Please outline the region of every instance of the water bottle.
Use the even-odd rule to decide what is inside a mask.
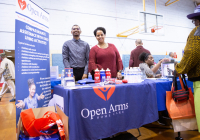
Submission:
[[[130,67],[130,72],[129,70],[130,76],[130,80],[129,78],[130,82],[130,83],[134,83],[135,74],[133,68],[134,67]]]
[[[145,69],[141,70],[141,74],[142,72],[141,76],[141,80],[145,80],[146,78],[146,74],[144,70]]]
[[[142,78],[142,73],[139,67],[138,68],[138,82],[142,82],[141,76]]]
[[[130,75],[130,69],[128,67],[126,70],[127,76],[126,74],[126,79],[128,82],[129,84],[130,82],[130,78],[131,80]]]
[[[65,87],[63,86],[65,86],[65,81],[64,70],[62,70],[61,77],[61,86]]]
[[[127,80],[127,71],[125,67],[124,74],[124,79]]]
[[[124,79],[128,81],[128,75],[127,77],[128,73],[128,69],[130,68],[125,68],[124,75]]]
[[[105,70],[102,68],[100,71],[100,78],[101,82],[104,82],[106,78]]]
[[[138,72],[137,67],[133,67],[133,71],[132,69],[133,73],[133,83],[137,83],[138,81]]]
[[[123,69],[121,73],[122,77],[124,77],[124,71]]]
[[[98,69],[96,69],[95,72],[94,77],[95,83],[99,83],[100,81],[100,74]]]
[[[91,79],[92,81],[92,77],[91,73],[88,73],[88,79]]]
[[[110,69],[108,67],[106,70],[106,79],[110,79],[111,77]]]

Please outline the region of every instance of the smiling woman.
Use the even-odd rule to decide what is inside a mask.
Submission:
[[[139,66],[142,72],[146,74],[148,78],[157,78],[161,77],[161,72],[159,70],[160,67],[162,62],[170,61],[168,60],[170,59],[165,58],[161,60],[155,65],[154,64],[154,59],[152,55],[144,52],[140,54],[139,59],[141,61],[143,61],[143,63],[140,63]]]
[[[121,72],[121,71],[123,68],[123,66],[121,58],[117,49],[114,44],[108,43],[105,42],[106,32],[105,28],[101,27],[99,27],[94,30],[94,34],[98,42],[98,44],[91,48],[91,50],[89,56],[89,73],[90,71],[93,75],[95,69],[98,68],[99,70],[103,68],[105,71],[108,67],[111,71],[111,77],[114,78],[122,79]]]

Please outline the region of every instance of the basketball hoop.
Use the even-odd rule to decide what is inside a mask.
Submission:
[[[155,26],[151,28],[151,33],[155,33],[156,30],[159,30],[163,28],[163,26]]]

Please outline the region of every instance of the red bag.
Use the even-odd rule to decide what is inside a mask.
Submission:
[[[65,140],[65,136],[64,129],[63,125],[59,116],[57,113],[51,111],[47,111],[43,116],[42,118],[36,119],[35,118],[34,114],[31,108],[24,111],[20,114],[24,130],[24,134],[28,136],[35,137],[37,137],[41,135],[51,135],[57,133],[59,130],[59,132],[61,139],[61,140]],[[55,125],[57,125],[58,128],[57,129],[51,127]],[[47,130],[52,132],[49,133],[44,133],[44,131],[48,131]]]
[[[172,90],[170,91],[166,91],[166,104],[167,110],[169,114],[170,118],[175,119],[183,119],[196,117],[195,116],[194,103],[194,99],[191,88],[188,88],[189,95],[189,99],[187,100],[177,101],[177,102],[172,98],[173,84],[172,85]],[[181,78],[182,77],[179,77],[182,89],[180,90],[176,90],[180,92],[181,91],[185,91],[185,86],[184,88],[183,82]]]

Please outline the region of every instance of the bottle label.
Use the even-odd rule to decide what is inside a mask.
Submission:
[[[112,77],[108,76],[107,75],[107,79],[110,79]]]
[[[99,80],[99,77],[95,77],[95,80]]]

